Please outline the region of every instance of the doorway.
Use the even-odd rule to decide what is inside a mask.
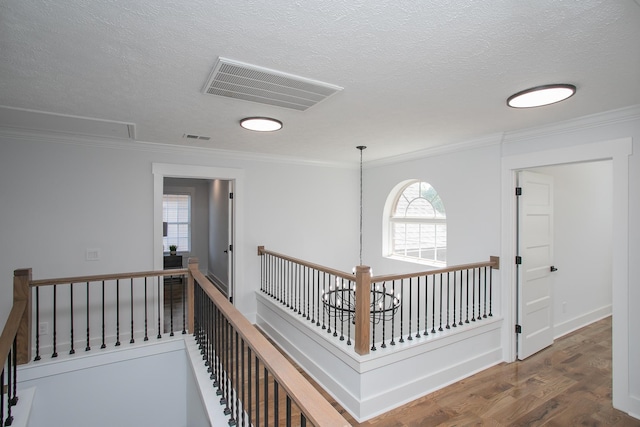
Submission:
[[[520,219],[518,223],[519,236],[526,237],[526,243],[518,237],[519,249],[522,263],[516,266],[518,273],[518,324],[521,330],[517,335],[517,359],[523,359],[549,345],[556,339],[573,331],[610,315],[612,299],[612,189],[612,160],[605,160],[552,166],[519,171],[521,194],[518,198]],[[534,188],[523,188],[529,181],[533,180]],[[545,192],[546,187],[551,191],[550,198]],[[552,210],[545,216],[545,208]],[[530,177],[525,180],[521,179],[523,175]],[[523,304],[526,298],[530,304]]]
[[[628,411],[631,406],[631,397],[629,393],[629,382],[628,297],[629,293],[628,270],[628,189],[629,182],[628,157],[632,151],[632,138],[607,141],[502,157],[502,257],[506,260],[515,260],[516,252],[515,200],[513,193],[516,182],[515,175],[517,170],[539,167],[611,159],[613,187],[612,196],[612,223],[612,285],[613,359],[613,407]],[[503,357],[506,362],[513,362],[516,357],[514,326],[516,322],[516,293],[514,288],[516,273],[515,262],[504,262],[501,274],[502,287],[501,304],[505,320],[503,331],[504,348]]]
[[[237,218],[242,208],[242,200],[241,193],[243,186],[244,174],[242,170],[236,169],[200,166],[153,163],[152,170],[154,185],[154,206],[153,239],[154,269],[163,270],[163,236],[162,203],[165,178],[194,179],[207,180],[212,182],[219,181],[228,182],[228,187],[234,191],[232,208],[229,208],[227,216],[229,239],[234,242],[239,242],[242,238],[242,230]],[[244,257],[235,249],[232,253],[228,253],[227,258],[233,259],[228,264],[228,279],[227,296],[230,301],[234,302],[238,286],[242,279],[242,267],[244,263]]]

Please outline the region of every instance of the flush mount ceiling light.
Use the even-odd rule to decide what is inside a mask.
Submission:
[[[280,121],[272,118],[262,117],[249,117],[241,120],[240,124],[243,128],[254,131],[263,132],[268,132],[277,131],[281,129],[283,125]]]
[[[574,95],[576,91],[576,86],[569,84],[550,84],[527,89],[510,96],[507,100],[507,105],[513,108],[528,108],[548,105],[562,101]]]

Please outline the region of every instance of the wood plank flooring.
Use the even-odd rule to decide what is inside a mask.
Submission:
[[[363,423],[358,423],[332,398],[307,376],[345,418],[355,426],[397,427],[406,426],[640,426],[640,421],[612,408],[611,367],[611,318],[609,317],[556,340],[552,346],[524,360],[509,364],[503,363]]]

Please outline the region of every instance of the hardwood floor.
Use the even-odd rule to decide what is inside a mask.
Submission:
[[[358,423],[336,402],[325,392],[321,391],[343,416],[355,426],[554,426],[640,426],[640,421],[612,408],[611,369],[611,316],[556,340],[552,346],[523,361],[498,365],[363,423]],[[316,383],[307,376],[312,383],[319,389]]]

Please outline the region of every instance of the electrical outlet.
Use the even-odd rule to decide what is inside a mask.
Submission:
[[[49,326],[48,322],[40,322],[39,325],[39,335],[48,335],[49,331]]]

